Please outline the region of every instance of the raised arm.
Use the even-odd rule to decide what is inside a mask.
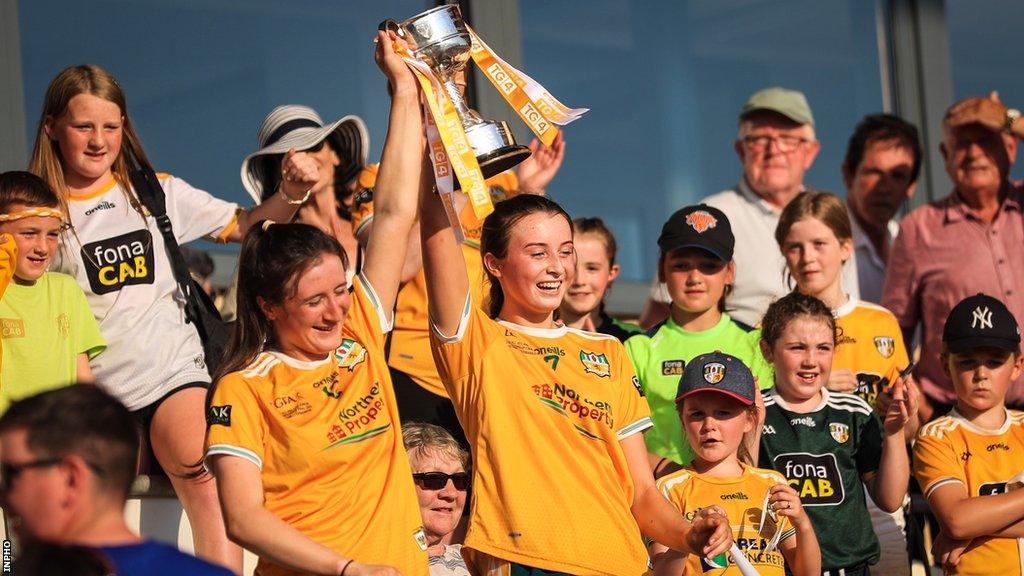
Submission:
[[[344,571],[347,576],[357,576],[366,574],[399,575],[398,571],[392,568],[363,565],[337,553],[305,536],[266,509],[263,504],[263,492],[259,469],[254,463],[239,457],[227,455],[217,455],[208,460],[217,480],[218,492],[228,537],[234,542],[276,564],[306,573],[329,576],[334,576]]]
[[[631,511],[642,533],[654,540],[672,549],[707,557],[712,557],[729,549],[732,543],[732,536],[729,521],[719,507],[712,506],[703,510],[691,524],[658,490],[652,475],[645,445],[641,434],[633,434],[620,441],[634,485],[634,496]]]
[[[463,252],[451,228],[440,198],[431,191],[421,190],[420,207],[420,227],[422,246],[422,259],[426,281],[430,319],[443,336],[453,336],[457,332],[469,292],[469,284]]]
[[[883,423],[884,431],[882,457],[876,474],[868,483],[868,490],[875,504],[884,511],[891,513],[899,509],[902,505],[906,495],[909,482],[910,466],[906,446],[905,428],[910,419],[917,417],[916,410],[906,400],[906,383],[900,377],[892,387],[893,397]]]
[[[393,49],[394,33],[379,31],[377,38],[376,60],[391,84],[393,90],[388,129],[374,193],[374,222],[367,245],[363,273],[373,286],[385,310],[393,309],[402,274],[402,266],[410,233],[416,218],[417,192],[421,184],[421,176],[424,154],[423,127],[419,88],[415,76]]]

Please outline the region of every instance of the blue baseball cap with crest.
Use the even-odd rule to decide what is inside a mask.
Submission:
[[[733,356],[719,351],[696,356],[686,365],[678,387],[675,403],[678,403],[688,396],[701,392],[712,391],[721,393],[731,397],[748,406],[755,402],[756,392],[756,382],[749,368],[739,359]]]

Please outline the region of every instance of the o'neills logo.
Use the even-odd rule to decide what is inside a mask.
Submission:
[[[92,208],[86,210],[84,214],[88,216],[98,211],[112,209],[116,207],[116,205],[108,201],[104,200]]]
[[[720,495],[720,499],[725,500],[749,500],[748,496],[742,492],[735,492],[733,493]]]

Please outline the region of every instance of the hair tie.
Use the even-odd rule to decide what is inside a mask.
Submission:
[[[275,224],[276,224],[276,222],[272,220],[268,219],[263,221],[262,225],[262,229],[265,233],[269,228],[269,227]]]
[[[30,217],[54,217],[61,221],[65,220],[63,213],[59,208],[43,207],[32,207],[20,211],[3,214],[0,214],[0,222],[9,222]]]

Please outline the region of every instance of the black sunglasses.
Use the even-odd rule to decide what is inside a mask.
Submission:
[[[42,468],[56,465],[62,462],[65,458],[62,457],[58,458],[53,458],[41,459],[17,464],[6,462],[0,462],[0,492],[5,493],[9,490],[11,484],[23,471],[33,468]]]
[[[465,472],[461,472],[450,475],[442,472],[427,472],[423,473],[415,473],[412,475],[415,483],[425,490],[442,490],[446,485],[450,478],[456,490],[463,491],[467,490],[469,483],[469,475]]]

